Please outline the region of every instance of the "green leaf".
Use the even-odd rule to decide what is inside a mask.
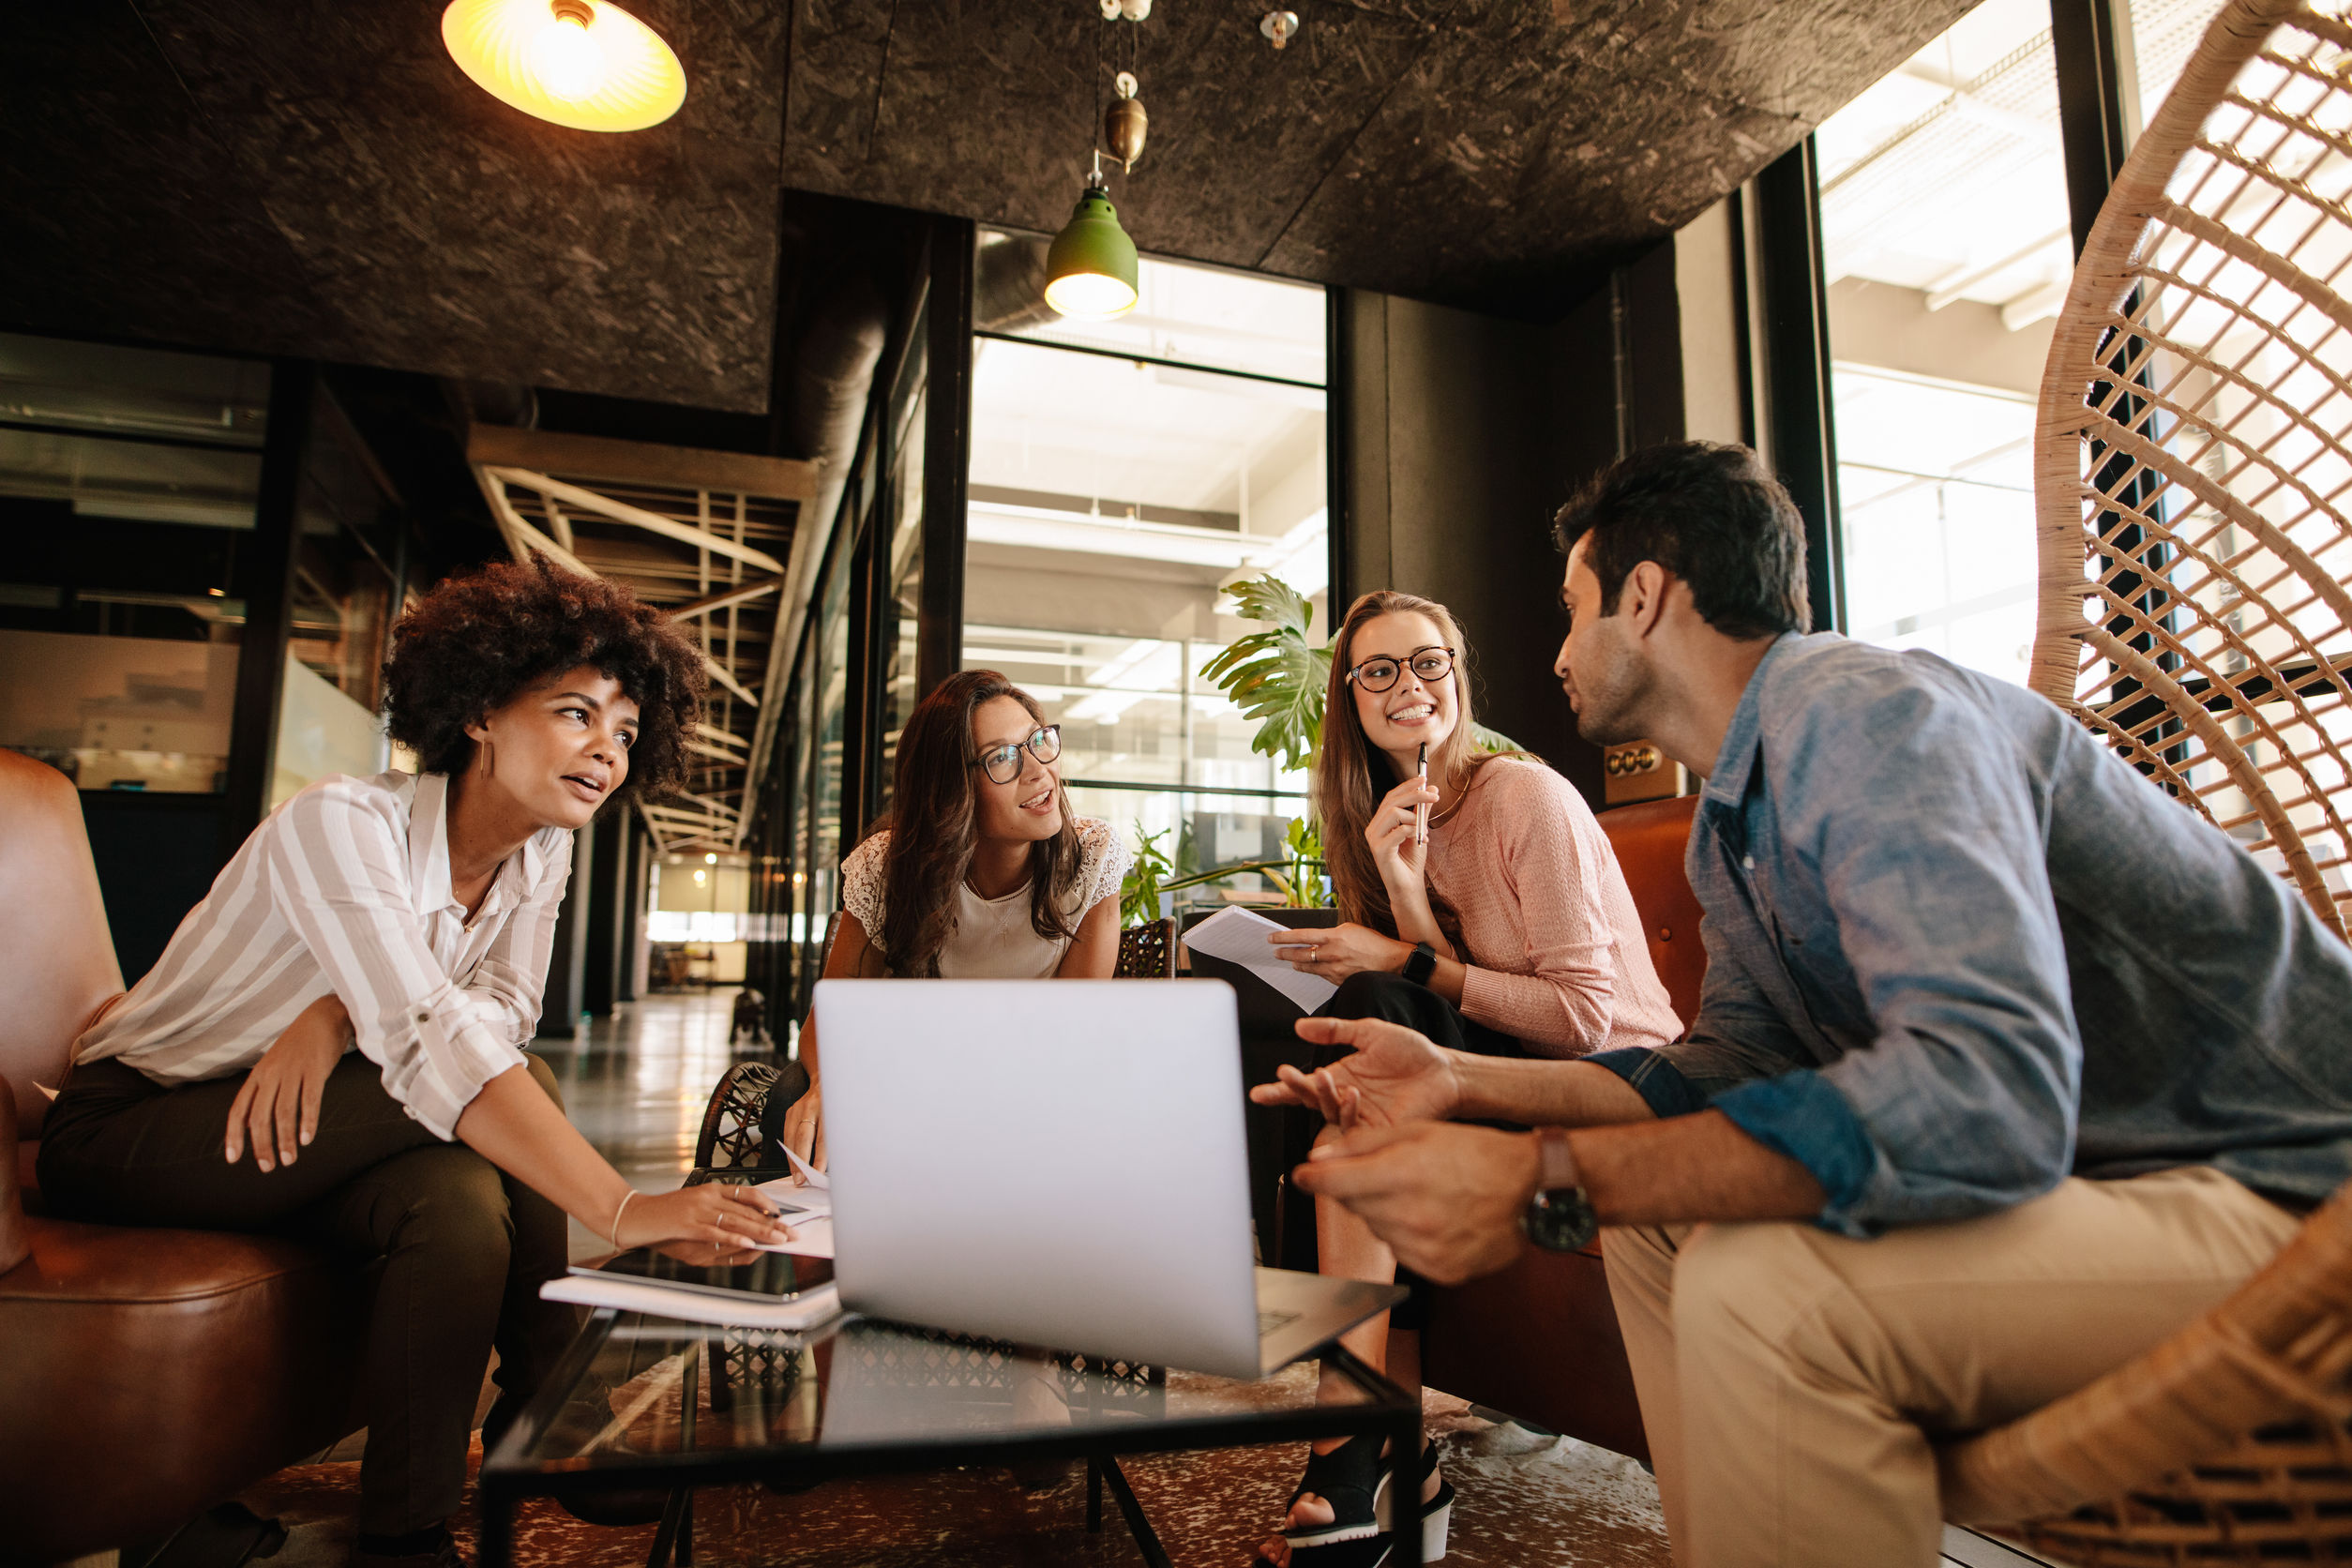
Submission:
[[[1310,766],[1319,741],[1331,650],[1308,646],[1313,611],[1305,597],[1275,577],[1266,576],[1229,587],[1241,617],[1271,624],[1267,630],[1247,634],[1212,657],[1200,671],[1258,726],[1251,747],[1294,772]]]
[[[1139,841],[1134,861],[1123,881],[1121,895],[1122,926],[1139,926],[1160,918],[1159,903],[1165,880],[1173,867],[1157,841],[1165,837],[1166,829],[1157,834],[1138,834]]]
[[[1472,724],[1473,743],[1482,750],[1488,753],[1496,753],[1529,750],[1507,735],[1483,725]]]

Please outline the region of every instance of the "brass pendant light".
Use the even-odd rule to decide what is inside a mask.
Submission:
[[[687,88],[683,68],[668,43],[637,18],[608,0],[451,0],[442,18],[444,44],[465,75],[500,100],[538,118],[578,129],[616,132],[644,128],[669,118],[682,104]]]
[[[1138,84],[1131,72],[1122,71],[1115,80],[1115,98],[1105,116],[1105,139],[1110,153],[1122,162],[1123,172],[1130,173],[1142,155],[1148,128],[1148,118],[1143,104],[1136,96]]]

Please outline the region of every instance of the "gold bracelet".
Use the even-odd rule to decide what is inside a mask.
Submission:
[[[640,1194],[633,1188],[626,1194],[617,1206],[610,1232],[611,1243],[617,1251],[622,1247],[618,1238],[618,1229],[628,1202]]]

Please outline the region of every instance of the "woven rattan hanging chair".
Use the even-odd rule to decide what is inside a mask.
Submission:
[[[2241,840],[2293,882],[2329,927],[2344,935],[2352,807],[2352,30],[2342,14],[2284,0],[2233,0],[2217,20],[2118,176],[2086,249],[2055,335],[2040,403],[2036,458],[2042,584],[2033,681],[2179,799]],[[1944,1503],[1951,1518],[1997,1526],[2051,1557],[2084,1565],[2352,1561],[2352,1188],[2321,1208],[2277,1259],[2219,1307],[2141,1358],[2032,1415],[1944,1450]]]

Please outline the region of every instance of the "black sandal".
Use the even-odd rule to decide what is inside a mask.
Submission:
[[[1328,1524],[1286,1529],[1281,1532],[1290,1546],[1291,1568],[1382,1568],[1392,1553],[1390,1475],[1375,1440],[1358,1436],[1327,1454],[1311,1453],[1301,1484],[1291,1496],[1285,1515],[1310,1492],[1331,1504],[1334,1518]],[[1444,1557],[1455,1489],[1440,1477],[1438,1493],[1421,1503],[1424,1561],[1435,1561]],[[1434,1444],[1425,1441],[1420,1474],[1423,1485],[1438,1470]],[[1267,1558],[1259,1557],[1252,1568],[1270,1568]]]

